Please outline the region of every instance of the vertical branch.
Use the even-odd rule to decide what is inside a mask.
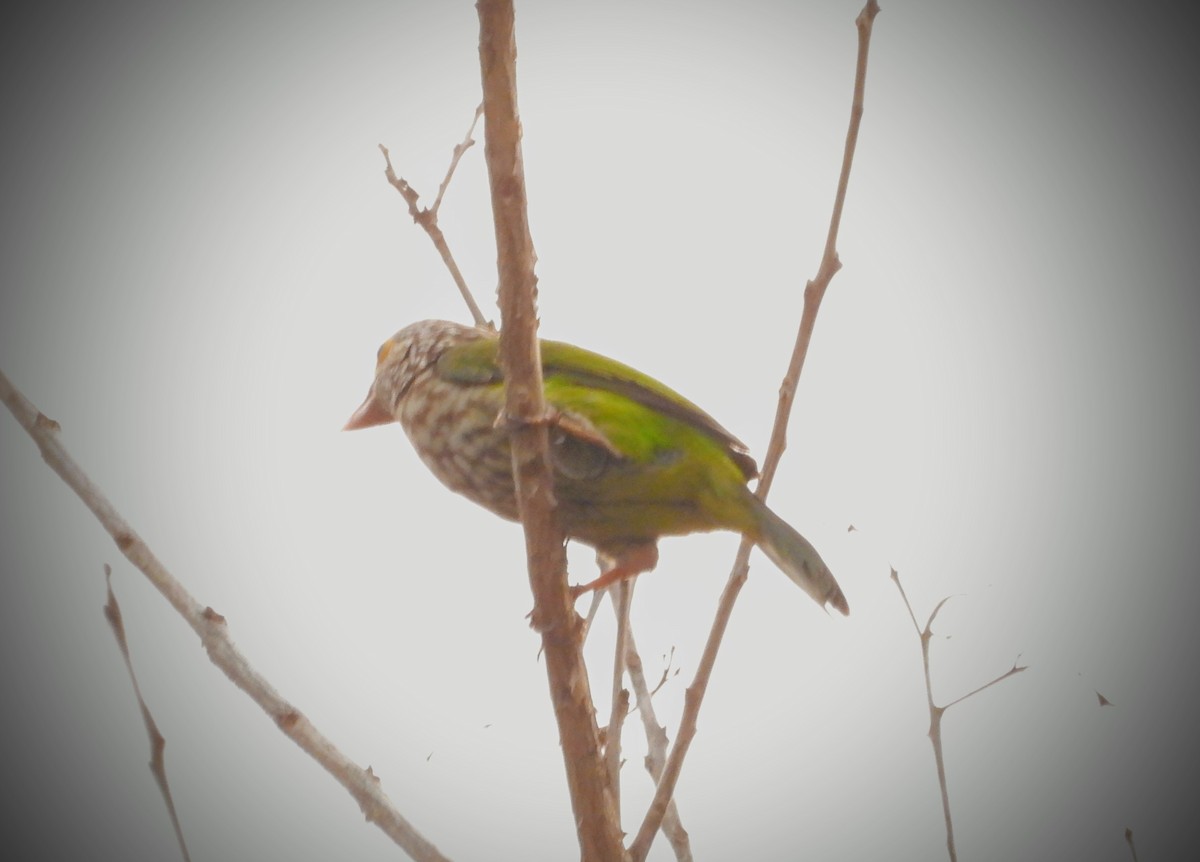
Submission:
[[[506,378],[506,419],[511,423],[513,466],[519,511],[525,531],[530,582],[534,598],[533,624],[540,633],[582,857],[587,862],[618,862],[625,858],[620,827],[602,753],[582,650],[582,623],[575,611],[566,580],[565,536],[557,522],[548,454],[548,438],[539,349],[537,339],[535,255],[529,230],[516,92],[514,14],[511,0],[479,0],[481,74],[484,92],[485,142],[496,236],[501,317],[500,359]]]
[[[611,694],[610,719],[606,728],[604,746],[606,763],[615,806],[620,810],[620,776],[622,744],[621,737],[624,721],[629,708],[629,691],[623,687],[627,657],[626,653],[629,636],[629,620],[633,582],[625,578],[608,588],[617,612],[617,626]]]
[[[786,444],[786,431],[796,387],[806,356],[822,299],[832,278],[840,268],[836,243],[862,115],[868,55],[873,22],[879,10],[876,0],[869,0],[856,19],[858,34],[858,55],[851,113],[844,150],[843,161],[824,252],[816,277],[807,283],[801,322],[788,371],[781,387],[775,421],[761,476],[755,492],[760,499],[765,499]],[[720,598],[716,615],[693,682],[685,692],[685,704],[676,741],[665,766],[654,797],[630,848],[630,857],[635,862],[644,861],[672,798],[685,757],[696,732],[698,713],[707,689],[718,652],[738,595],[747,577],[751,542],[743,538],[728,580]]]

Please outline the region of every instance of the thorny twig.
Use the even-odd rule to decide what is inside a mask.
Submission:
[[[385,175],[391,185],[396,188],[408,204],[409,212],[415,222],[423,228],[430,237],[451,274],[477,326],[491,326],[476,302],[449,248],[445,237],[438,224],[438,211],[455,170],[463,154],[475,143],[472,134],[483,111],[482,103],[476,110],[464,140],[455,147],[447,172],[440,186],[433,207],[421,208],[418,203],[419,195],[406,180],[396,174],[391,162],[388,148],[380,143],[379,148],[385,159]]]
[[[951,862],[956,862],[957,856],[947,785],[941,727],[942,718],[949,708],[1028,668],[1014,662],[1012,668],[983,685],[943,705],[938,705],[934,702],[931,677],[930,648],[932,637],[932,625],[938,614],[949,600],[949,596],[940,600],[931,613],[924,628],[920,626],[901,582],[897,571],[893,568],[890,574],[899,591],[920,639],[930,724],[929,735],[934,752],[936,769],[940,788],[947,838],[947,849]]]

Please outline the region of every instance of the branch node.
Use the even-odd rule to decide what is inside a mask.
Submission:
[[[302,714],[298,711],[294,709],[290,709],[281,714],[276,717],[276,722],[280,728],[290,734],[303,718]]]
[[[202,613],[203,620],[211,626],[225,626],[227,622],[226,618],[222,615],[214,610],[211,606],[206,606]]]

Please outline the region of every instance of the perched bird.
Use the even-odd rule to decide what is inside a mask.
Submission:
[[[814,547],[749,491],[746,482],[757,475],[757,466],[745,446],[702,410],[658,381],[616,361],[565,343],[540,341],[545,396],[550,412],[550,451],[560,523],[568,537],[595,548],[610,564],[608,572],[582,589],[594,589],[654,568],[659,536],[729,529],[745,535],[817,602],[848,614],[847,599]],[[507,425],[497,420],[504,409],[503,375],[498,360],[498,335],[491,330],[432,320],[411,324],[387,340],[378,351],[375,379],[366,398],[345,427],[355,429],[399,421],[423,462],[443,484],[504,518],[518,520]]]

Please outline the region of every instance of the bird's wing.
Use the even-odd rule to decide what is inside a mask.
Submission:
[[[720,444],[748,480],[757,475],[757,466],[744,444],[697,406],[673,390],[647,375],[607,357],[561,342],[541,341],[541,353],[547,398],[558,410],[586,421],[573,430],[569,421],[559,427],[586,442],[596,444],[595,434],[606,441],[609,448],[620,451],[632,428],[640,408],[669,417],[702,433]],[[445,378],[466,384],[488,384],[501,382],[503,377],[498,361],[498,339],[485,338],[449,348],[438,361],[438,373]]]

